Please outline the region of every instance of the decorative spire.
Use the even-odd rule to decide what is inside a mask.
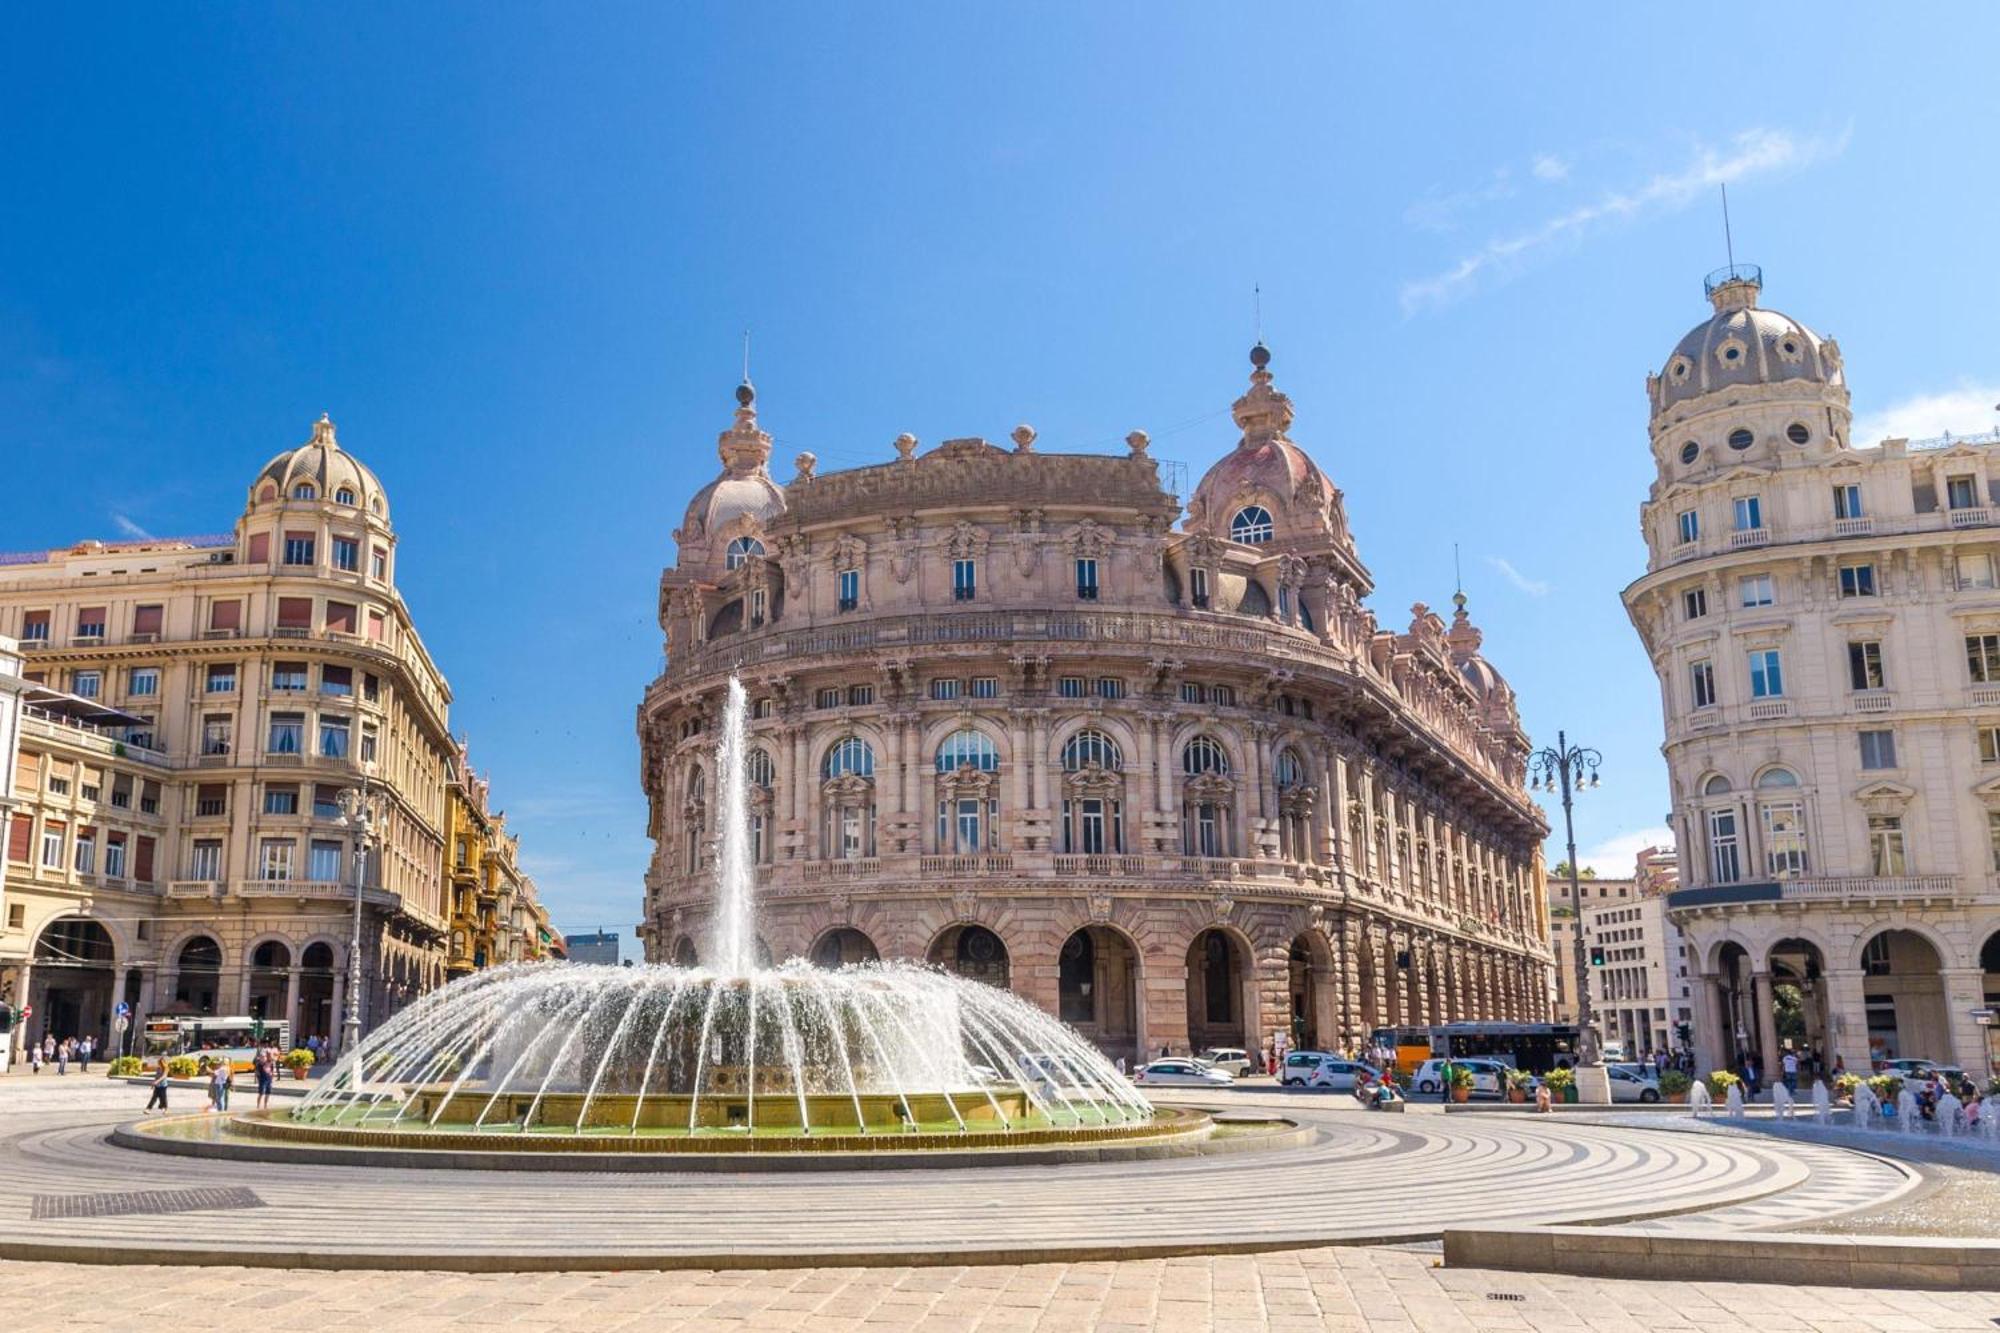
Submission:
[[[1250,390],[1235,402],[1232,409],[1234,420],[1244,433],[1238,448],[1258,448],[1283,437],[1294,416],[1289,398],[1273,388],[1273,378],[1268,368],[1272,353],[1260,340],[1251,350],[1250,358],[1253,368]]]
[[[334,426],[328,414],[322,413],[321,417],[313,424],[312,444],[338,449]]]
[[[764,470],[771,455],[772,438],[759,428],[754,406],[756,390],[746,375],[735,391],[737,406],[732,427],[718,436],[718,451],[727,473],[732,476],[745,476]]]
[[[1454,593],[1452,600],[1455,608],[1450,629],[1446,636],[1454,660],[1461,663],[1476,655],[1483,641],[1483,634],[1470,620],[1467,608],[1468,600],[1462,588]]]

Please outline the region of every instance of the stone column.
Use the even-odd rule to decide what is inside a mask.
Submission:
[[[1413,993],[1412,1020],[1416,1025],[1429,1025],[1437,1020],[1430,1014],[1428,949],[1420,946],[1413,939],[1411,950],[1411,966],[1409,976]]]
[[[1336,919],[1334,950],[1338,960],[1339,994],[1338,1026],[1344,1049],[1355,1050],[1365,1044],[1360,993],[1360,951],[1367,945],[1354,918],[1343,914]]]
[[[1827,1052],[1829,1061],[1837,1054],[1850,1072],[1864,1075],[1871,1067],[1867,1028],[1863,971],[1857,968],[1829,969],[1823,973],[1829,1029]]]
[[[1346,762],[1330,745],[1327,749],[1329,808],[1327,812],[1328,831],[1330,836],[1329,855],[1336,872],[1348,872],[1355,868],[1352,848],[1348,846],[1347,813],[1351,795],[1348,784]]]
[[[293,1046],[299,1045],[297,1038],[298,1016],[297,1011],[300,974],[299,959],[295,955],[286,971],[286,981],[281,1018],[292,1025],[294,1038]],[[142,997],[144,992],[142,982]]]
[[[1949,1034],[1953,1061],[1971,1077],[1984,1080],[1990,1072],[1991,1060],[1987,1047],[1986,1032],[1972,1017],[1972,1011],[1985,1008],[1982,968],[1948,967],[1941,970],[1946,1023]]]
[[[1189,1054],[1188,1005],[1188,961],[1184,953],[1177,957],[1156,955],[1148,957],[1142,971],[1144,1020],[1143,1025],[1147,1047],[1143,1053],[1148,1059],[1154,1057],[1162,1047]]]
[[[1755,1038],[1758,1045],[1759,1080],[1768,1085],[1771,1078],[1773,1066],[1779,1058],[1779,1049],[1776,1034],[1774,1004],[1771,975],[1766,971],[1753,971],[1751,988],[1752,1002],[1756,1008]]]

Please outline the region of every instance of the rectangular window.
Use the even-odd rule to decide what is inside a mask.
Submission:
[[[262,843],[260,849],[260,878],[269,881],[288,881],[292,878],[295,843],[291,840],[266,839]]]
[[[358,760],[364,765],[373,765],[377,758],[377,732],[374,724],[364,723],[362,731]]]
[[[48,824],[44,829],[42,840],[42,863],[45,868],[60,869],[63,863],[64,824]]]
[[[159,785],[148,780],[142,786],[139,796],[139,809],[142,814],[154,815],[159,813]],[[118,804],[115,792],[113,805]],[[149,877],[142,874],[141,879],[149,880]]]
[[[1090,558],[1079,558],[1074,561],[1076,596],[1082,600],[1096,600],[1098,596],[1098,561]]]
[[[336,569],[349,572],[359,572],[359,543],[352,539],[335,537],[332,542],[333,565]]]
[[[1086,693],[1086,685],[1085,678],[1078,676],[1065,676],[1059,678],[1058,687],[1059,698],[1084,698]]]
[[[1093,681],[1093,693],[1098,697],[1108,699],[1119,699],[1125,697],[1125,684],[1122,679],[1113,677],[1099,677]]]
[[[357,608],[355,604],[329,600],[326,604],[325,615],[325,628],[327,632],[351,635],[357,632]]]
[[[104,607],[92,607],[79,610],[76,631],[77,638],[98,639],[104,638],[107,615]]]
[[[1200,684],[1191,682],[1183,682],[1180,686],[1180,697],[1182,702],[1196,704],[1203,702],[1203,688]]]
[[[1234,686],[1223,684],[1209,686],[1207,692],[1207,700],[1211,703],[1224,706],[1234,706],[1236,702]]]
[[[970,691],[972,697],[980,699],[991,699],[999,697],[999,682],[997,677],[975,677],[970,682]]]
[[[1196,568],[1190,571],[1190,581],[1189,586],[1192,605],[1197,608],[1206,608],[1209,604],[1209,595],[1206,569]]]
[[[1967,635],[1965,641],[1971,682],[1978,684],[2000,684],[2000,634]]]
[[[72,682],[72,692],[80,697],[87,698],[98,698],[101,692],[102,673],[98,671],[77,671]]]
[[[1875,572],[1872,564],[1844,565],[1839,568],[1839,585],[1841,598],[1870,597],[1876,596]]]
[[[341,717],[322,716],[320,720],[320,755],[326,758],[343,759],[348,757],[350,750],[350,723],[347,718]]]
[[[1760,496],[1737,497],[1734,502],[1735,529],[1740,532],[1762,528]]]
[[[1886,687],[1882,663],[1881,644],[1874,641],[1848,643],[1848,655],[1850,674],[1850,687],[1854,690],[1878,690]]]
[[[281,816],[296,815],[299,807],[299,789],[295,786],[280,786],[274,785],[266,787],[263,810],[266,815]]]
[[[1976,479],[1969,475],[1951,477],[1947,478],[1947,506],[1953,510],[1979,507],[1976,486]]]
[[[309,878],[313,881],[324,883],[337,883],[341,880],[342,843],[315,839],[310,846]]]
[[[135,636],[158,636],[162,629],[164,608],[161,604],[139,605],[134,611],[133,632]]]
[[[95,803],[101,799],[101,787],[97,784],[85,780],[80,786],[79,795],[81,801]]]
[[[275,662],[271,669],[271,689],[275,692],[302,692],[308,688],[307,665],[302,662]]]
[[[1857,483],[1833,486],[1833,497],[1834,515],[1837,520],[1857,519],[1865,516],[1862,502],[1861,489]]]
[[[128,681],[128,692],[131,697],[150,697],[158,694],[159,687],[159,670],[155,668],[131,668]]]
[[[1699,523],[1697,510],[1680,511],[1677,517],[1677,528],[1678,540],[1681,545],[1693,544],[1699,537]]]
[[[1707,613],[1706,589],[1696,588],[1683,593],[1684,619],[1693,620],[1705,617]]]
[[[387,553],[382,547],[371,548],[371,575],[374,579],[381,580],[386,578],[386,567]]]
[[[24,615],[20,639],[25,642],[47,642],[50,637],[51,614],[47,611],[28,611]]]
[[[227,785],[219,783],[204,783],[196,787],[195,813],[197,817],[221,817],[227,813]]]
[[[312,816],[318,819],[337,819],[341,813],[338,799],[339,787],[319,783],[313,789]]]
[[[1960,589],[1991,589],[1995,587],[1994,567],[1991,555],[1986,553],[1959,554],[1955,561],[1956,586]]]
[[[953,565],[953,599],[963,601],[975,598],[977,585],[976,562],[971,559],[957,559]]]
[[[954,678],[935,678],[930,683],[930,697],[935,700],[954,700],[960,698],[963,682]]]
[[[70,779],[52,774],[47,779],[47,788],[51,795],[60,796],[65,796],[70,793]]]
[[[206,669],[205,678],[205,691],[209,693],[233,693],[236,689],[237,676],[235,663],[210,664]]]
[[[1767,573],[1746,576],[1739,579],[1740,605],[1746,608],[1753,608],[1773,605],[1775,600],[1772,576]]]
[[[751,709],[752,719],[761,720],[775,716],[775,702],[773,698],[766,696],[753,701]]]
[[[1717,699],[1712,662],[1708,660],[1697,660],[1690,665],[1691,695],[1692,706],[1697,709],[1716,705]]]
[[[1893,730],[1869,730],[1858,733],[1861,768],[1865,770],[1887,770],[1897,768],[1895,738]]]
[[[1774,698],[1784,695],[1780,655],[1774,648],[1749,652],[1749,663],[1752,698]]]
[[[1740,852],[1736,813],[1733,809],[1711,810],[1708,817],[1712,883],[1725,884],[1738,882],[1741,876]]]
[[[857,610],[859,602],[859,585],[860,573],[858,569],[847,569],[839,572],[837,576],[838,599],[839,609],[844,612]]]
[[[227,715],[205,716],[203,723],[201,753],[206,756],[226,756],[232,751],[232,719]]]
[[[111,834],[107,840],[104,859],[104,873],[107,878],[116,879],[124,879],[126,872],[126,846],[122,834]]]
[[[311,566],[315,559],[315,543],[313,535],[308,532],[286,532],[283,550],[283,564],[293,566]]]
[[[362,676],[362,687],[364,699],[370,702],[378,702],[380,697],[380,680],[374,673],[364,672]]]
[[[815,691],[815,707],[819,709],[827,709],[840,707],[844,697],[843,691],[838,687],[825,687]]]
[[[1901,876],[1908,872],[1903,832],[1899,816],[1869,815],[1868,822],[1871,857],[1871,872],[1878,877]]]
[[[874,688],[872,684],[862,684],[848,687],[847,694],[847,705],[856,707],[872,705],[874,701]]]
[[[1797,802],[1783,802],[1764,806],[1762,810],[1767,873],[1773,877],[1797,876],[1806,873],[1807,857],[1803,805]]]
[[[310,632],[313,621],[313,600],[308,597],[279,597],[277,612],[277,627],[281,632],[290,631],[292,637],[301,637]]]
[[[2000,763],[2000,727],[1984,726],[1976,729],[1977,744],[1981,764],[1993,764]]]
[[[198,840],[192,844],[189,866],[189,878],[198,881],[215,881],[221,879],[221,862],[222,842],[218,840]]]
[[[1996,872],[2000,872],[2000,811],[1989,811],[1988,818],[1989,853],[1991,866]]]
[[[321,692],[326,695],[341,696],[351,696],[353,692],[353,673],[351,667],[327,665],[321,668]]]
[[[279,714],[271,715],[267,752],[274,755],[300,755],[303,751],[304,714]]]

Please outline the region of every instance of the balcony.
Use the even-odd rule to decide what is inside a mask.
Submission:
[[[1672,911],[1787,903],[1932,902],[1951,903],[1961,898],[1960,879],[1955,875],[1869,876],[1817,877],[1703,886],[1676,890],[1667,895],[1667,905]]]
[[[1115,854],[1056,854],[1053,859],[1055,876],[1062,877],[1142,877],[1147,874],[1147,862],[1144,856]]]
[[[1852,695],[1855,711],[1862,713],[1877,713],[1889,711],[1893,705],[1893,695],[1888,690],[1859,690]]]
[[[23,706],[21,715],[24,734],[71,745],[102,756],[126,758],[163,769],[173,766],[166,754],[154,748],[133,744],[120,739],[109,731],[86,723],[59,718],[32,705]]]
[[[1747,707],[1747,717],[1753,721],[1771,720],[1789,717],[1791,710],[1790,700],[1781,698],[1752,701]]]
[[[1972,684],[1968,690],[1968,702],[1971,706],[1980,707],[2000,706],[2000,683],[1991,683],[1987,684]]]
[[[1948,512],[1948,524],[1953,529],[1988,526],[1991,522],[1990,509],[1984,506],[1951,508]]]
[[[300,902],[316,900],[352,903],[355,893],[355,886],[334,881],[282,879],[252,879],[233,881],[229,887],[235,896],[247,899],[289,898]],[[402,910],[403,903],[401,895],[379,887],[368,887],[363,892],[364,903],[390,910]]]
[[[1009,874],[1013,873],[1013,856],[1004,854],[991,855],[924,856],[920,858],[919,871],[921,875],[979,876]]]
[[[1834,536],[1857,536],[1873,534],[1873,517],[1859,516],[1850,518],[1837,518],[1833,525]]]
[[[224,882],[216,880],[197,880],[173,880],[168,882],[166,896],[171,899],[210,899],[219,898],[225,887]]]
[[[1771,543],[1770,529],[1761,527],[1732,532],[1729,544],[1731,549],[1739,549],[1765,546]]]

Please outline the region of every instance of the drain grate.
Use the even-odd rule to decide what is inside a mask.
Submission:
[[[251,1189],[246,1187],[205,1188],[66,1195],[37,1195],[32,1198],[30,1220],[170,1214],[205,1210],[262,1207],[265,1202]]]
[[[1525,1300],[1525,1296],[1519,1293],[1505,1292],[1487,1292],[1486,1299],[1492,1301],[1516,1302]]]

